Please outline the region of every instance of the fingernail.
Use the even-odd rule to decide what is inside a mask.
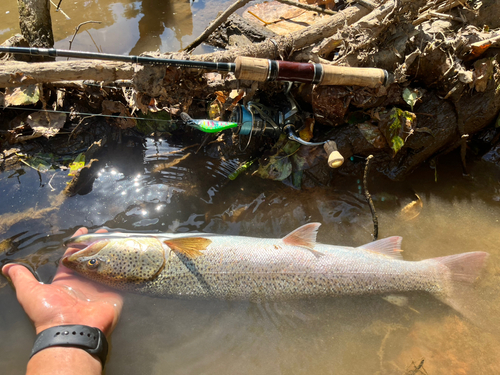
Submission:
[[[4,265],[1,270],[4,275],[7,276],[8,276],[8,273],[9,269],[14,265],[10,263],[5,265]]]

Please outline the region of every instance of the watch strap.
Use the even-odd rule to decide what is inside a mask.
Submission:
[[[40,351],[47,348],[56,346],[69,347],[74,347],[82,349],[89,353],[97,356],[100,360],[103,367],[105,363],[108,351],[108,345],[107,340],[104,334],[100,329],[83,325],[62,325],[49,328],[39,333],[36,337],[34,345],[31,353],[30,358]]]

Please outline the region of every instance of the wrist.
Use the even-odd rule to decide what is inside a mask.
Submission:
[[[97,356],[88,353],[81,349],[73,347],[49,347],[37,353],[30,358],[27,368],[27,375],[43,375],[47,374],[54,375],[66,375],[87,374],[92,375],[97,374],[101,374],[103,366]]]
[[[49,322],[38,325],[35,325],[35,330],[37,335],[46,330],[50,328],[67,325],[82,325],[91,327],[96,328],[100,330],[104,333],[107,338],[111,335],[111,324],[107,325],[95,322],[90,322],[82,321],[82,319],[75,319],[75,320],[63,318],[61,319],[53,320]]]

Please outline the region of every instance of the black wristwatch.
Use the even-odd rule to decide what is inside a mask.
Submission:
[[[51,347],[57,346],[70,347],[74,347],[82,349],[89,353],[97,356],[100,360],[103,367],[105,363],[108,351],[108,345],[107,340],[103,332],[97,328],[81,325],[62,325],[49,328],[39,333],[36,338],[30,357],[42,350]]]

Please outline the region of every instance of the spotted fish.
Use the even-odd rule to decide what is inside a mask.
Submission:
[[[392,237],[372,242],[356,248],[328,245],[315,242],[319,223],[309,223],[297,229],[281,239],[273,239],[203,234],[170,234],[110,233],[84,235],[70,239],[67,244],[73,247],[84,248],[63,258],[63,264],[88,278],[118,289],[159,297],[192,298],[242,300],[274,300],[380,294],[385,295],[416,291],[427,292],[455,308],[460,309],[458,298],[466,287],[471,286],[483,267],[488,254],[484,252],[472,252],[418,261],[403,261],[401,254],[401,237]]]

